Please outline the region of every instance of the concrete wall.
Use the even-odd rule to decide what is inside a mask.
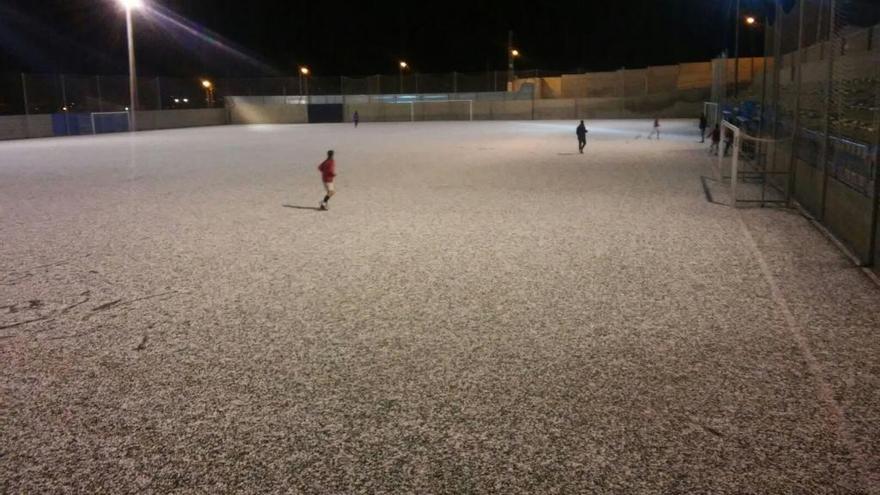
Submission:
[[[137,128],[141,131],[222,125],[227,124],[227,110],[222,109],[197,109],[179,110],[145,111],[138,112],[137,117]]]
[[[195,109],[188,110],[142,111],[137,113],[138,129],[142,131],[220,125],[227,124],[227,109]],[[48,114],[25,116],[0,116],[0,140],[51,137],[55,136],[52,126],[52,116]]]
[[[291,105],[283,104],[260,105],[259,104],[239,102],[229,107],[229,122],[234,125],[249,124],[283,124],[308,123],[308,109],[306,105],[296,104]]]
[[[823,221],[833,233],[852,249],[853,253],[863,260],[869,259],[872,214],[871,203],[870,199],[848,187],[834,178],[829,177],[827,181],[825,204],[825,212]]]
[[[346,122],[351,122],[354,112],[358,111],[361,122],[408,122],[412,120],[412,112],[413,110],[409,104],[381,103],[348,103],[344,105],[344,118]]]
[[[8,116],[0,116],[0,140],[7,140],[33,138],[48,137],[53,136],[52,121],[51,115],[45,114],[24,116],[25,115]]]
[[[680,70],[677,85],[677,89],[681,90],[710,88],[713,82],[712,71],[712,62],[703,62],[701,63],[688,63],[680,64]]]
[[[670,94],[654,95],[626,98],[584,98],[495,101],[473,101],[473,120],[552,120],[612,118],[696,118],[702,110],[702,103],[707,96],[708,90],[695,90],[688,92],[674,92]],[[345,120],[350,123],[354,110],[358,111],[362,122],[408,122],[412,120],[411,110],[417,121],[446,120],[469,120],[469,105],[462,102],[434,102],[429,104],[417,104],[411,109],[410,104],[377,103],[345,104]]]
[[[708,90],[713,86],[713,62],[704,62],[665,66],[654,66],[643,69],[628,69],[617,71],[581,74],[562,75],[559,94],[561,98],[580,98],[587,97],[598,98],[639,96],[668,93],[676,91],[697,89]],[[745,82],[751,81],[755,74],[763,69],[763,59],[741,59],[740,79]],[[729,61],[730,81],[733,77],[733,61]]]

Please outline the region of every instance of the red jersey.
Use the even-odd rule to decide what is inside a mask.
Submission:
[[[336,175],[335,172],[335,161],[332,159],[328,159],[321,163],[318,169],[322,174],[322,178],[323,182],[328,183],[332,183]]]

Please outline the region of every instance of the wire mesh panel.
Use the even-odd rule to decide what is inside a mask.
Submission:
[[[101,100],[101,111],[123,111],[130,106],[130,101],[129,78],[122,76],[100,76],[97,83],[100,90]]]
[[[10,115],[25,114],[26,105],[25,104],[25,89],[23,85],[23,77],[19,74],[0,74],[0,115]]]
[[[343,77],[341,82],[342,86],[342,94],[347,95],[362,95],[370,93],[369,86],[369,78],[355,78]]]
[[[24,76],[27,99],[28,113],[35,114],[55,113],[61,111],[64,106],[62,91],[61,78],[57,75],[41,75],[29,74]]]
[[[854,26],[855,16],[859,13],[850,2],[840,0],[831,20],[833,36],[829,51],[831,61],[829,74],[831,78],[828,108],[828,146],[826,161],[830,175],[864,196],[869,196],[873,193],[874,167],[870,160],[869,149],[876,138],[877,88],[877,68],[879,63],[876,50],[869,50],[871,30]]]
[[[761,124],[778,143],[768,160],[773,171],[791,170],[788,187],[794,198],[808,211],[827,226],[860,260],[870,260],[877,237],[877,157],[880,97],[880,62],[874,36],[880,19],[880,4],[855,0],[799,0],[789,5],[776,5],[776,20],[766,31],[764,50],[770,57],[766,79],[767,92],[761,95]]]
[[[178,109],[203,108],[207,106],[207,94],[205,89],[199,80],[191,78],[161,78],[159,84],[161,92],[162,109]],[[219,82],[215,83],[215,99],[220,97],[223,87]]]

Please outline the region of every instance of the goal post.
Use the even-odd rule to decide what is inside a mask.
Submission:
[[[789,172],[788,168],[778,169],[773,165],[777,155],[775,151],[780,140],[752,136],[728,121],[722,120],[720,124],[721,138],[717,152],[717,175],[719,180],[730,185],[731,207],[741,207],[750,205],[787,204],[789,200],[788,180]]]
[[[707,120],[707,128],[710,133],[712,129],[714,129],[715,125],[719,125],[721,121],[720,105],[715,102],[704,102],[703,107],[703,113]]]
[[[124,111],[122,112],[95,112],[91,113],[91,118],[92,134],[98,134],[124,132],[128,132],[130,123],[129,116],[129,112]]]

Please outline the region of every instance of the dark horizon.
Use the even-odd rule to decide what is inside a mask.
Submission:
[[[307,64],[316,76],[395,74],[399,60],[406,60],[416,73],[506,70],[507,30],[515,31],[515,45],[522,53],[516,68],[568,71],[601,71],[709,60],[732,46],[732,0],[634,0],[619,2],[593,0],[545,3],[519,0],[460,3],[456,5],[415,4],[406,9],[325,2],[255,0],[247,4],[230,0],[148,0],[157,9],[190,21],[194,30],[189,32],[151,15],[137,14],[135,27],[139,74],[178,76],[266,76],[295,74],[298,66]],[[44,0],[35,6],[32,0],[4,0],[0,7],[0,72],[127,74],[124,15],[116,0]],[[757,28],[742,33],[741,54],[760,54],[763,32]],[[238,57],[192,34],[196,31],[216,33],[251,59]],[[743,14],[760,13],[765,0],[743,0]]]
[[[265,76],[295,73],[298,65],[308,65],[316,75],[365,75],[396,72],[398,60],[406,60],[417,73],[506,70],[507,30],[515,31],[515,45],[524,54],[517,62],[517,69],[591,71],[708,60],[725,48],[721,29],[727,3],[686,0],[637,0],[624,4],[605,1],[560,2],[549,4],[522,1],[470,3],[439,8],[422,4],[405,9],[379,8],[365,4],[341,6],[338,2],[251,2],[243,13],[241,1],[153,0],[152,4],[185,18],[196,26],[219,34],[224,40],[261,63],[255,64],[234,56],[154,16],[136,15],[135,26],[139,73],[146,75],[194,76],[203,75]],[[0,12],[0,72],[127,73],[124,16],[115,0],[47,0],[36,6],[25,0],[5,0]]]

